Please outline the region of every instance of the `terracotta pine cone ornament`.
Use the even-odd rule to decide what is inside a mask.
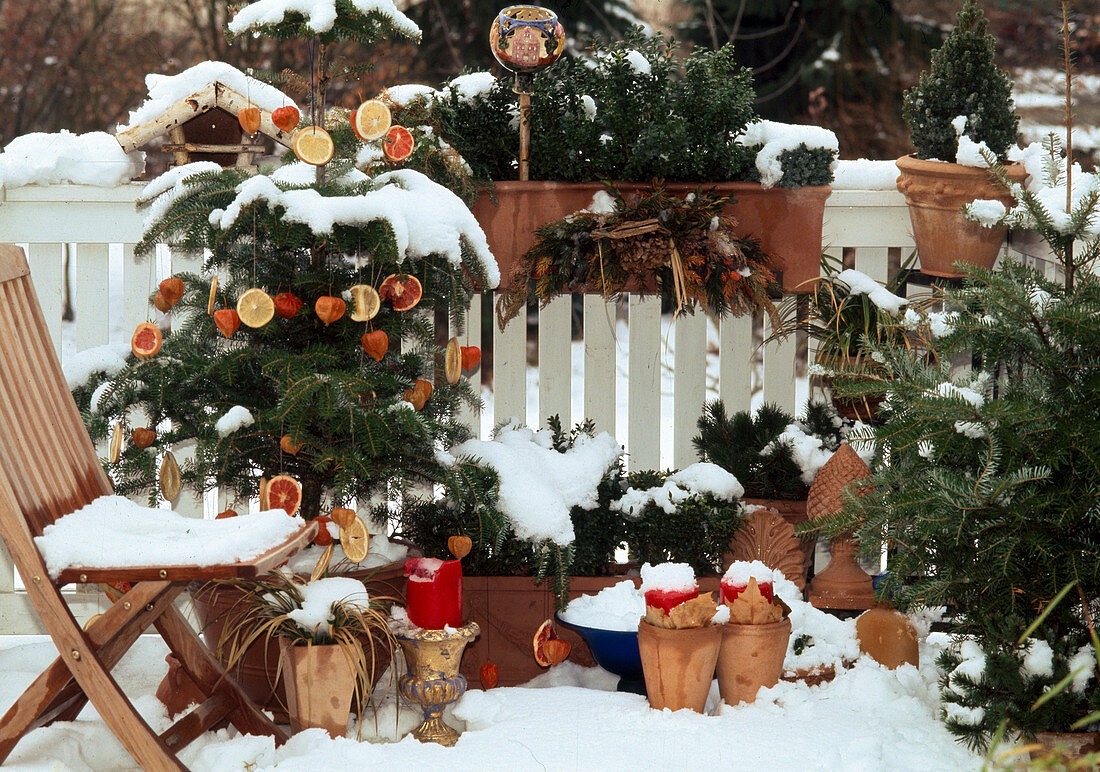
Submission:
[[[875,605],[872,578],[856,563],[856,545],[850,534],[834,539],[830,546],[832,558],[828,566],[812,580],[808,595],[809,602],[818,608],[843,609],[866,609]],[[819,471],[809,491],[807,499],[807,516],[811,521],[838,512],[842,507],[841,493],[847,486],[870,476],[870,468],[847,443],[841,445],[830,459]]]

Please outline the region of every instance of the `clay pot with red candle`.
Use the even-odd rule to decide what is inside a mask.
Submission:
[[[409,558],[404,564],[407,581],[406,594],[406,610],[411,623],[425,629],[442,629],[447,626],[457,628],[462,626],[462,579],[461,560],[446,561],[434,558]]]

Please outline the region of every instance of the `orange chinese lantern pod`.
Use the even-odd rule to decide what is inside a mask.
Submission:
[[[318,516],[315,520],[319,527],[312,543],[322,547],[327,546],[333,543],[334,539],[327,525],[333,521],[328,516]]]
[[[273,299],[276,313],[284,319],[288,319],[292,318],[296,315],[303,305],[303,301],[291,292],[285,292],[277,294]]]
[[[287,105],[275,109],[271,114],[271,118],[272,122],[276,127],[285,132],[290,132],[297,128],[300,121],[300,111],[293,105]]]
[[[461,357],[462,369],[468,372],[474,370],[481,361],[482,353],[480,348],[475,346],[463,346],[461,349]]]
[[[377,361],[381,361],[387,352],[389,343],[388,335],[383,330],[375,330],[363,335],[361,344],[364,351],[369,356]]]
[[[132,443],[137,447],[143,449],[147,448],[153,444],[156,439],[156,435],[155,431],[147,428],[140,427],[134,429],[132,435]]]
[[[231,338],[240,326],[241,322],[238,312],[234,309],[222,309],[214,312],[213,316],[214,322],[225,338]]]
[[[404,399],[412,404],[417,411],[422,409],[430,397],[433,390],[433,385],[428,381],[419,379],[415,381],[414,386],[404,393]]]
[[[159,290],[153,297],[153,306],[159,311],[163,313],[168,313],[173,306],[162,294]]]
[[[259,108],[254,106],[244,107],[239,113],[238,118],[239,122],[243,130],[250,136],[254,136],[259,129],[261,121],[261,116]]]
[[[238,512],[232,509],[228,509],[220,513],[215,516],[215,519],[226,519],[236,517],[238,516]]]
[[[163,297],[170,307],[174,306],[184,296],[185,288],[183,281],[177,277],[170,277],[163,280],[159,283],[159,294]]]
[[[466,535],[453,535],[448,538],[448,549],[455,558],[460,560],[470,553],[472,549],[472,538]]]
[[[152,323],[146,322],[138,325],[132,337],[131,345],[134,355],[142,359],[149,358],[156,355],[160,351],[163,340],[160,330]]]
[[[295,442],[289,434],[285,434],[281,437],[280,444],[282,451],[290,455],[294,456],[301,450],[302,444]]]
[[[315,302],[315,311],[317,315],[324,323],[327,326],[338,320],[344,315],[346,308],[346,303],[342,298],[331,296],[322,296]]]
[[[480,671],[480,678],[482,686],[486,690],[494,688],[497,684],[499,680],[499,669],[498,665],[490,660],[481,666]]]
[[[355,511],[349,508],[342,508],[338,507],[333,509],[330,513],[329,517],[339,528],[344,529],[349,528],[357,516]]]

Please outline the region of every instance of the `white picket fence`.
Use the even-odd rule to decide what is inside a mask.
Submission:
[[[493,348],[491,413],[463,415],[479,434],[512,417],[533,426],[558,413],[566,424],[588,417],[623,441],[631,468],[681,467],[696,459],[691,443],[700,409],[708,395],[719,394],[733,411],[750,407],[754,393],[795,413],[805,399],[806,345],[793,338],[759,349],[754,342],[767,334],[766,319],[724,319],[708,337],[708,318],[702,314],[662,320],[659,298],[631,296],[623,309],[591,295],[583,298],[583,343],[572,344],[573,302],[560,297],[539,312],[537,335],[518,318],[504,329],[480,324],[482,306],[495,300],[489,295],[474,298],[464,344]],[[142,216],[134,209],[141,185],[107,189],[78,186],[28,187],[0,192],[0,242],[26,245],[33,279],[57,349],[63,360],[74,352],[113,341],[149,317],[148,297],[160,279],[176,271],[197,271],[200,262],[194,255],[165,252],[159,258],[136,261],[133,249],[142,232]],[[885,280],[913,248],[907,211],[897,191],[837,190],[827,200],[823,238],[824,249],[878,280]],[[19,592],[11,563],[0,547],[0,634],[39,633],[41,628],[24,594]],[[101,611],[104,602],[100,593],[76,591],[71,606],[80,619]],[[63,331],[63,259],[67,250],[70,258],[71,300],[75,321]],[[175,507],[189,514],[202,517],[204,503],[184,494]]]

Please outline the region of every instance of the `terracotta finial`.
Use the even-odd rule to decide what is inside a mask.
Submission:
[[[728,551],[724,556],[724,567],[735,561],[748,561],[759,560],[770,568],[779,570],[801,590],[805,591],[805,557],[800,541],[794,533],[794,527],[775,511],[760,509],[747,516],[745,525],[731,538]]]

